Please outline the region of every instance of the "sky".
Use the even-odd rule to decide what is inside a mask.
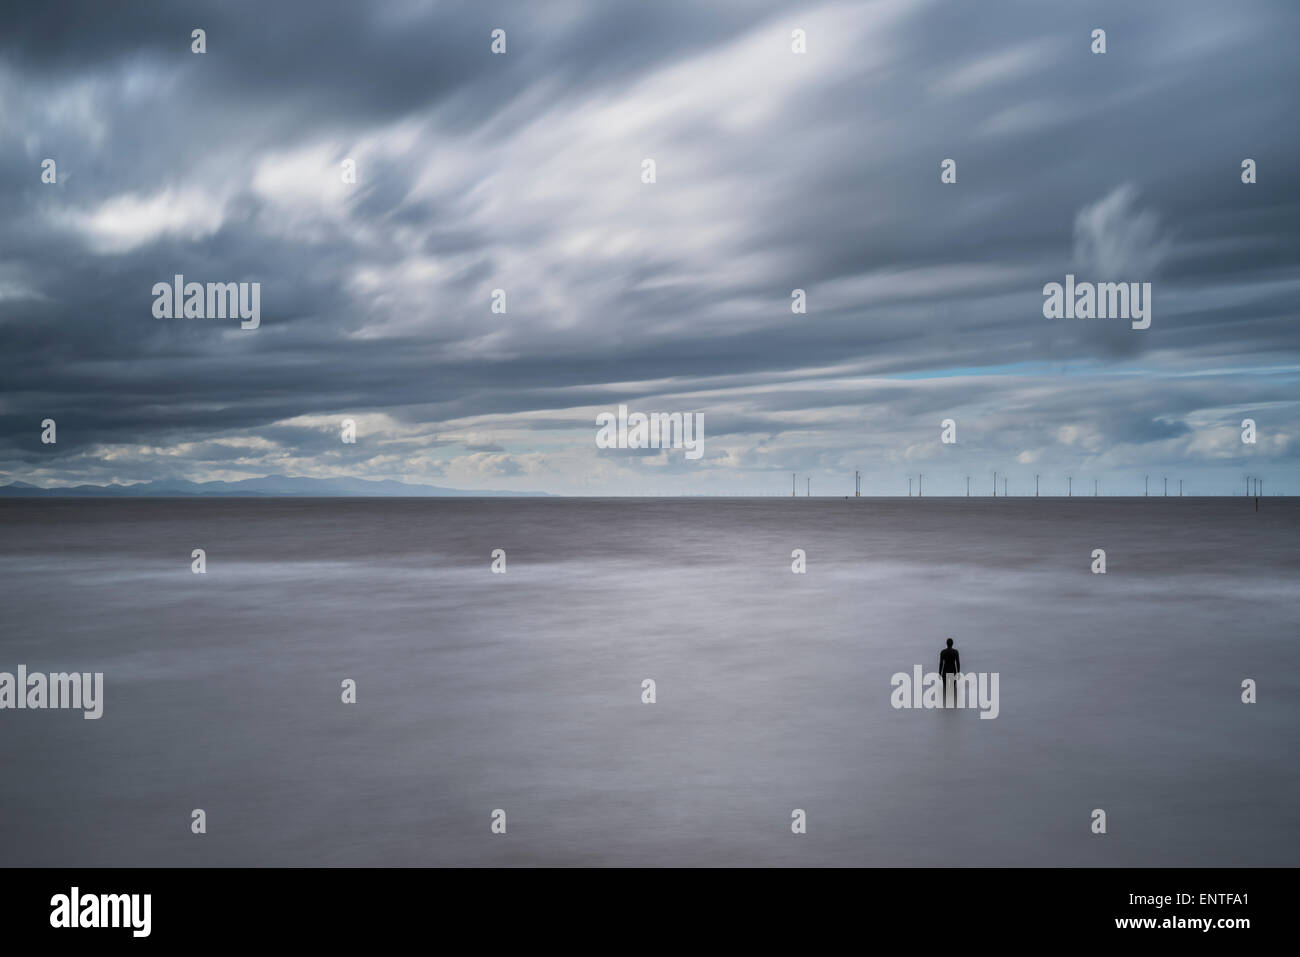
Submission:
[[[1298,5],[1286,0],[1115,2],[637,2],[138,2],[125,7],[88,0],[7,9],[0,55],[0,480],[47,485],[297,475],[586,495],[788,494],[796,472],[799,494],[852,495],[858,470],[864,495],[906,494],[909,477],[923,475],[926,494],[989,494],[996,470],[1013,494],[1087,489],[1124,495],[1183,479],[1187,494],[1243,494],[1247,474],[1264,478],[1266,492],[1300,494],[1300,238]],[[1044,285],[1076,280],[1151,283],[1151,327],[1116,319],[1044,318]],[[633,411],[701,414],[704,450],[598,448],[596,417],[623,404]],[[260,283],[260,326],[213,318],[156,318],[153,286],[185,281]],[[1241,182],[1245,158],[1255,160],[1257,182]],[[956,182],[941,182],[943,160],[955,160]],[[342,441],[342,420],[356,422],[356,442]],[[792,311],[794,289],[805,290],[807,312]],[[56,442],[42,442],[44,420],[56,421]]]

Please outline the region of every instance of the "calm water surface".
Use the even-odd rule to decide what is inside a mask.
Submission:
[[[0,865],[780,865],[1300,865],[1300,611],[1300,500],[1267,499],[1256,514],[1243,499],[986,499],[0,500],[0,671],[104,671],[104,717],[94,722],[68,711],[0,711]],[[892,709],[890,677],[919,663],[933,671],[944,638],[954,638],[967,671],[1000,673],[1000,714]],[[1090,834],[1091,809],[1107,810],[1109,834]],[[191,809],[207,811],[208,835],[190,834]],[[791,809],[807,811],[808,834],[790,834]],[[1259,681],[1258,704],[1240,702],[1242,679]],[[508,834],[490,834],[492,809],[507,810]],[[1091,551],[1106,549],[1108,574],[1090,574]],[[356,679],[358,704],[340,703],[342,679]],[[207,550],[207,575],[189,571],[194,547]],[[507,550],[507,574],[490,573],[492,549]],[[641,704],[642,679],[657,681],[657,704]],[[808,573],[791,574],[793,549],[807,552]]]

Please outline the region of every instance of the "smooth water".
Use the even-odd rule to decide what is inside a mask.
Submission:
[[[103,671],[105,715],[95,722],[74,711],[0,710],[0,865],[1300,865],[1300,610],[1300,499],[1189,499],[556,499],[392,499],[0,500],[0,671]],[[890,677],[920,664],[933,671],[944,639],[954,637],[965,670],[1000,674],[999,717],[981,720],[976,710],[894,710]],[[191,809],[206,810],[208,834],[190,833]],[[206,549],[207,574],[191,574],[191,549]],[[1107,575],[1091,574],[1093,548],[1107,550]],[[1242,704],[1242,679],[1258,681],[1258,704]],[[1092,809],[1106,810],[1108,834],[1091,834]],[[358,703],[340,702],[342,679],[356,679]],[[792,809],[807,811],[807,834],[791,834]],[[506,549],[507,573],[491,573],[492,549]],[[507,811],[507,834],[490,833],[495,808]],[[807,574],[791,573],[792,550],[806,550]],[[657,703],[641,703],[643,678],[657,682]]]

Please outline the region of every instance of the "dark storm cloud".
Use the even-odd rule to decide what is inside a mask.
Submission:
[[[706,412],[706,459],[738,488],[765,488],[767,472],[814,467],[850,477],[855,462],[887,468],[937,455],[938,418],[957,417],[976,469],[1019,457],[1023,465],[1156,459],[1192,469],[1266,453],[1275,469],[1294,474],[1296,446],[1297,153],[1294,107],[1293,7],[1280,3],[1057,6],[1032,3],[695,4],[241,3],[29,5],[12,13],[0,46],[0,336],[0,475],[43,482],[340,470],[396,478],[519,476],[522,487],[574,490],[593,487],[592,411],[630,401],[647,410]],[[1154,282],[1153,327],[1136,333],[1125,322],[1043,320],[1041,288],[1065,276]],[[150,288],[180,272],[193,281],[261,281],[262,328],[250,333],[216,320],[154,320]],[[1256,406],[1270,440],[1258,452],[1231,445],[1232,428]],[[368,423],[357,449],[337,448],[337,421],[348,414]],[[37,425],[47,415],[59,420],[59,444],[42,446]],[[790,314],[791,289],[808,290],[809,315]],[[508,30],[508,54],[488,53],[492,28]],[[602,468],[637,468],[639,458],[601,454]],[[638,182],[642,157],[660,164],[655,186]],[[958,184],[939,183],[939,161],[957,159]],[[40,183],[42,158],[58,160],[60,183]],[[808,54],[789,53],[793,28],[808,29]],[[1240,161],[1258,160],[1260,183],[1241,184]],[[343,158],[358,161],[356,186],[338,183]],[[1108,53],[1088,52],[1093,27],[1107,29]],[[487,311],[494,288],[508,291],[507,315]],[[207,30],[207,54],[188,52],[193,27]],[[677,460],[654,474],[691,475]]]

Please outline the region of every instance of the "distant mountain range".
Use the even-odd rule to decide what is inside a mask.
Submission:
[[[211,496],[307,496],[330,497],[353,496],[396,497],[517,497],[542,496],[548,493],[495,490],[469,490],[410,484],[388,480],[380,481],[348,478],[326,479],[274,475],[231,482],[216,481],[199,483],[182,480],[163,480],[129,484],[91,485],[45,488],[22,482],[15,482],[0,486],[0,497],[53,497],[102,496],[125,497]]]

